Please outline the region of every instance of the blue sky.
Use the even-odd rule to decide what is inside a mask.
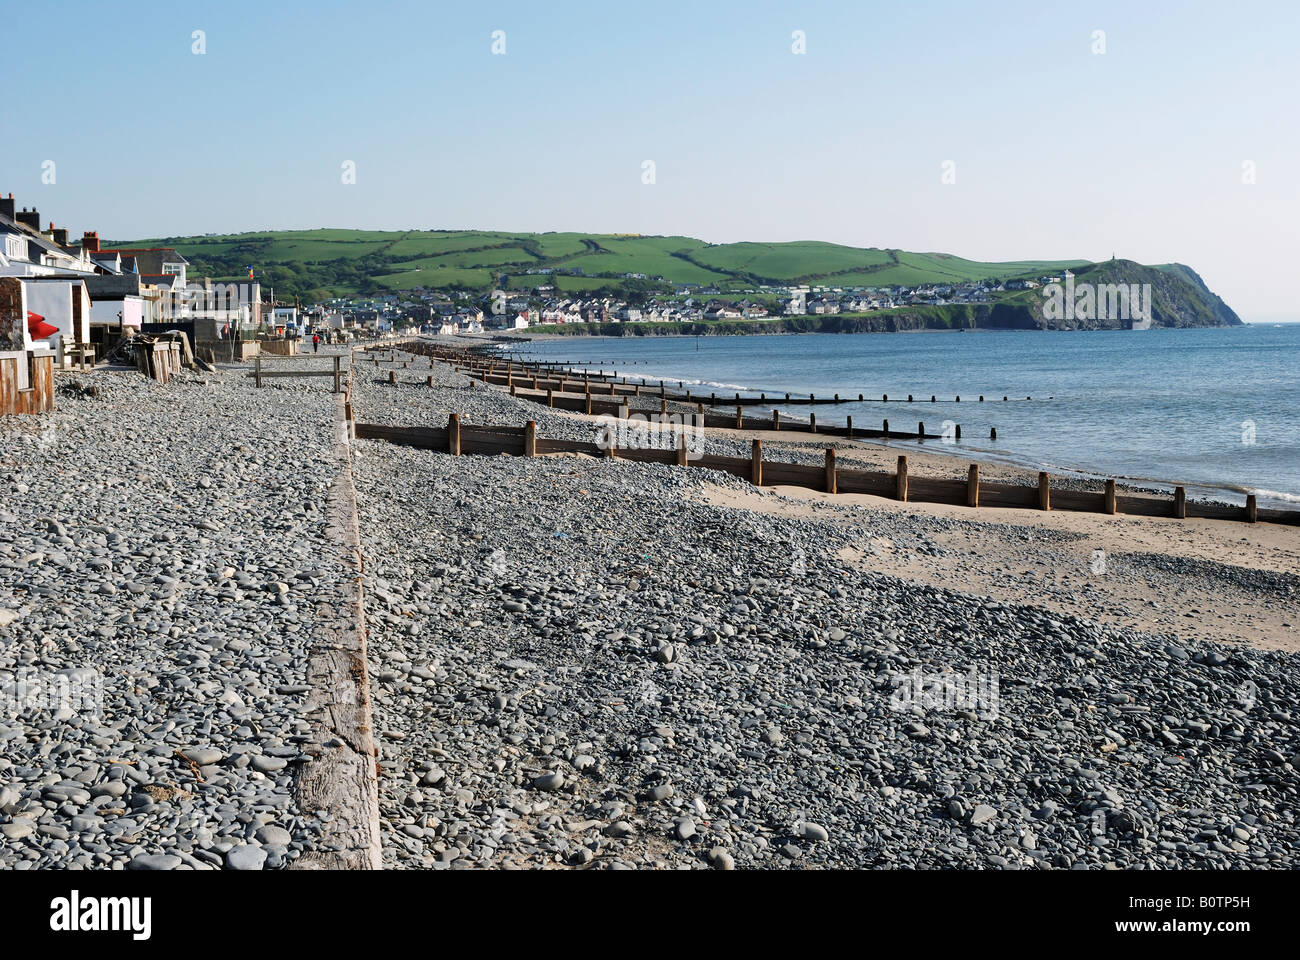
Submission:
[[[258,229],[303,228],[579,230],[693,235],[710,241],[810,239],[951,253],[984,260],[1072,257],[1188,263],[1247,320],[1300,317],[1293,280],[1300,244],[1299,5],[1292,2],[992,3],[753,2],[625,3],[236,2],[141,6],[95,2],[12,5],[5,14],[10,86],[0,105],[0,189],[60,225],[117,239]],[[206,54],[192,53],[194,30],[205,31]],[[505,32],[505,55],[491,53],[495,30]],[[355,162],[356,183],[342,184],[343,162]],[[655,162],[655,184],[641,183],[645,160]],[[796,29],[806,36],[806,54],[791,52]],[[956,183],[942,183],[944,162],[955,163]],[[1105,54],[1093,53],[1096,30],[1105,31]],[[55,162],[55,183],[41,181],[48,160]],[[1242,183],[1246,161],[1254,164],[1256,183]]]

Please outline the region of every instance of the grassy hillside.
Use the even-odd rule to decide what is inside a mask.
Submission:
[[[481,231],[420,231],[382,232],[323,229],[195,237],[168,237],[122,242],[120,246],[173,246],[192,262],[191,275],[224,280],[243,279],[250,264],[263,284],[276,287],[276,292],[312,299],[335,295],[366,294],[411,288],[491,290],[504,274],[511,289],[524,289],[547,281],[541,276],[525,274],[527,268],[582,269],[584,276],[560,275],[554,280],[560,292],[577,294],[620,286],[622,273],[662,276],[667,284],[713,285],[724,291],[741,290],[765,283],[807,283],[815,285],[909,285],[1032,275],[1085,265],[1087,261],[1028,261],[983,263],[943,254],[860,248],[817,242],[709,244],[695,238],[569,233],[512,233]]]

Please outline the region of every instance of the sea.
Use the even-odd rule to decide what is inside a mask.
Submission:
[[[1256,493],[1260,507],[1300,507],[1300,324],[1255,324],[1229,328],[1059,332],[1009,331],[677,337],[567,337],[510,344],[501,350],[523,359],[569,362],[577,369],[617,371],[619,376],[683,383],[697,393],[756,393],[852,397],[853,401],[832,406],[747,408],[748,415],[775,408],[785,417],[806,419],[811,408],[821,423],[841,423],[851,415],[855,426],[915,430],[918,422],[951,441],[924,441],[924,451],[1086,477],[1111,477],[1160,490],[1184,484],[1190,496],[1242,503],[1247,493]],[[897,441],[890,445],[915,449],[916,441]],[[961,424],[962,439],[956,442],[954,424]]]

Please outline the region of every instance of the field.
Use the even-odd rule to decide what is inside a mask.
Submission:
[[[549,267],[559,272],[558,289],[573,293],[627,286],[622,274],[641,274],[658,281],[664,292],[676,285],[715,286],[724,291],[776,284],[855,286],[936,283],[1042,274],[1087,261],[1022,261],[989,264],[944,254],[852,247],[814,241],[714,244],[688,237],[565,233],[511,233],[487,231],[365,231],[321,229],[187,237],[169,237],[123,242],[118,246],[172,246],[191,260],[190,276],[220,280],[243,279],[250,264],[261,282],[283,293],[314,299],[329,295],[377,293],[418,288],[488,292],[506,275],[509,289],[525,289],[547,282],[543,275],[527,275],[526,270]],[[584,272],[581,278],[565,273],[576,269]]]

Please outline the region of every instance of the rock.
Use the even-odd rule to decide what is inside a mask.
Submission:
[[[263,869],[267,856],[266,851],[260,847],[249,845],[238,845],[233,847],[226,853],[225,860],[227,869],[245,871]]]
[[[795,831],[796,835],[804,839],[816,842],[828,841],[829,837],[827,830],[822,826],[816,823],[808,822],[801,822],[796,824]]]
[[[220,763],[224,758],[224,754],[219,750],[212,748],[192,748],[182,751],[183,755],[201,767]]]
[[[29,836],[34,833],[34,826],[30,820],[24,819],[19,819],[0,825],[0,831],[6,839],[15,840],[21,839]]]
[[[287,846],[291,844],[293,838],[289,831],[279,826],[272,824],[267,824],[260,828],[255,835],[261,843],[268,845],[274,845]]]
[[[727,871],[735,869],[735,862],[733,857],[725,848],[719,847],[715,847],[710,850],[708,856],[709,862],[715,869]]]
[[[565,784],[565,780],[562,774],[558,772],[551,772],[534,778],[533,784],[534,788],[545,791],[556,791],[561,789]]]
[[[181,857],[168,854],[152,854],[133,857],[128,865],[128,869],[135,870],[155,871],[162,870],[174,870],[181,866],[182,862]]]

